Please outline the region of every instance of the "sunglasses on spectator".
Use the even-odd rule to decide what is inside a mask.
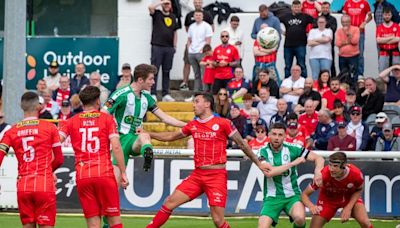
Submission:
[[[226,93],[219,93],[220,97],[221,95],[225,96],[228,94]]]
[[[377,116],[376,119],[385,119],[385,117],[381,116]]]
[[[356,116],[362,115],[361,114],[357,112],[353,112],[353,113],[350,114]]]
[[[229,36],[227,35],[221,35],[221,38],[229,38]]]
[[[265,131],[263,130],[257,130],[256,133],[265,133]]]

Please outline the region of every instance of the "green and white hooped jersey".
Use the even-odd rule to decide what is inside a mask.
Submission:
[[[108,113],[113,114],[117,122],[118,130],[119,134],[129,134],[127,133],[136,134],[136,129],[142,125],[143,119],[147,111],[153,112],[158,109],[156,102],[149,92],[144,90],[141,91],[141,96],[137,97],[134,93],[130,85],[119,89],[114,92],[105,103],[103,109],[108,111]]]
[[[279,197],[286,198],[291,197],[295,195],[300,195],[301,193],[297,180],[298,180],[297,167],[292,167],[284,173],[280,175],[272,177],[264,177],[264,201],[268,197]],[[258,156],[264,158],[266,162],[270,163],[273,166],[280,166],[291,162],[295,160],[296,158],[301,157],[307,158],[309,151],[300,145],[284,142],[281,151],[277,152],[273,152],[271,148],[269,143],[265,146],[260,149]]]

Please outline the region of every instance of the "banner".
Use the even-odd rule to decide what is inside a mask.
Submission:
[[[127,168],[127,172],[130,184],[128,188],[120,191],[121,209],[141,213],[153,214],[160,208],[167,196],[171,194],[179,183],[190,174],[194,166],[192,159],[174,159],[170,158],[160,159],[155,159],[152,169],[148,172],[143,172],[143,158],[130,159]],[[354,161],[353,163],[362,170],[365,180],[363,198],[367,211],[371,217],[396,217],[400,216],[400,192],[399,162],[385,161]],[[226,208],[226,215],[242,214],[247,215],[258,215],[261,209],[263,196],[262,192],[264,176],[249,160],[237,159],[229,159],[227,164],[228,176],[228,198]],[[81,208],[77,197],[73,156],[67,156],[62,167],[57,170],[57,207],[61,209],[77,209]],[[17,166],[15,158],[7,156],[0,170],[0,207],[10,207],[12,199],[16,208],[15,178]],[[204,195],[175,209],[176,213],[207,215],[209,211],[207,198]],[[313,176],[314,167],[313,163],[308,162],[298,167],[300,188],[304,189],[310,182]],[[311,197],[314,203],[318,195],[316,191]]]
[[[110,90],[114,90],[118,80],[118,59],[119,41],[117,37],[109,38],[81,38],[41,37],[31,37],[27,39],[26,47],[27,51],[26,58],[26,89],[36,89],[36,84],[38,80],[48,75],[48,67],[51,61],[56,60],[59,64],[59,73],[65,74],[71,78],[75,73],[75,65],[78,63],[84,63],[86,70],[85,76],[89,77],[90,73],[97,70],[101,76],[101,83]],[[4,40],[0,37],[0,71],[1,79],[3,72],[3,52]]]

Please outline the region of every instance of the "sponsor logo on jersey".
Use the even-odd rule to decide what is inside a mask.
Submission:
[[[22,121],[18,123],[17,123],[16,127],[18,128],[26,126],[35,126],[39,124],[39,120],[25,120],[27,121]]]
[[[100,113],[82,113],[78,115],[80,116],[78,117],[83,118],[98,118],[100,115]]]
[[[126,115],[128,116],[125,116],[123,121],[128,124],[130,124],[136,126],[140,126],[142,122],[142,118],[137,117],[130,115]]]

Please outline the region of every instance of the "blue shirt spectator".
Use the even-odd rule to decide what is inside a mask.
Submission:
[[[328,144],[329,139],[337,134],[337,124],[332,120],[330,111],[326,109],[321,109],[318,115],[319,121],[316,128],[315,132],[312,134],[312,138],[314,141],[314,149],[321,150],[327,150]]]
[[[252,31],[251,36],[254,40],[255,39],[257,38],[257,34],[260,30],[262,24],[267,24],[268,26],[273,28],[277,30],[279,34],[280,37],[281,35],[281,30],[280,23],[279,19],[275,16],[274,16],[272,12],[269,12],[268,7],[264,4],[263,4],[259,6],[259,12],[260,16],[255,20]]]

